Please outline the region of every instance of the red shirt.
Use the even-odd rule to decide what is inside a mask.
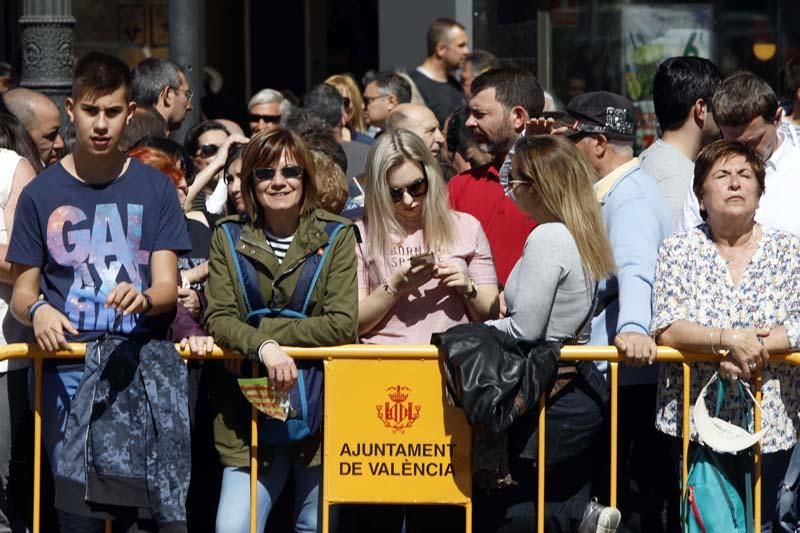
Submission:
[[[505,195],[499,180],[499,167],[493,162],[481,167],[475,168],[455,176],[449,181],[449,194],[451,206],[456,210],[468,213],[479,220],[488,239],[491,249],[499,285],[504,287],[509,274],[521,256],[527,237],[536,224],[535,220],[521,211],[512,200]]]

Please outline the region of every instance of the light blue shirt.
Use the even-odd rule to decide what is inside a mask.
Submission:
[[[635,332],[649,335],[652,312],[651,300],[654,275],[659,246],[662,240],[671,233],[672,223],[671,213],[653,178],[642,171],[637,160],[633,159],[598,182],[595,187],[602,205],[602,211],[616,266],[616,274],[600,282],[598,289],[598,313],[592,321],[590,345],[612,345],[616,334],[622,332]],[[656,364],[649,367],[621,367],[620,385],[656,383],[658,373]],[[598,368],[604,372],[607,366],[604,361]]]

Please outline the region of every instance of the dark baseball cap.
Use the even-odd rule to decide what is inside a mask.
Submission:
[[[583,134],[602,134],[611,139],[626,141],[631,141],[635,140],[636,110],[632,102],[623,96],[605,91],[583,93],[572,99],[566,107],[566,114],[564,118],[570,130],[568,136]]]

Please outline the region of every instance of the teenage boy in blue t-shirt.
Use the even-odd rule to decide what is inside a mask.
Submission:
[[[77,63],[71,96],[64,104],[77,133],[74,151],[39,175],[21,194],[16,209],[14,230],[7,254],[16,275],[11,306],[12,314],[23,324],[32,326],[37,342],[43,350],[69,349],[69,342],[91,342],[109,334],[163,339],[177,303],[177,253],[191,248],[175,188],[166,176],[119,151],[118,142],[136,106],[129,98],[130,74],[126,64],[106,54],[89,53]],[[43,388],[43,433],[45,445],[54,473],[58,465],[70,403],[83,374],[84,363],[49,361],[45,365]],[[58,518],[64,531],[102,531],[102,522],[62,512]]]

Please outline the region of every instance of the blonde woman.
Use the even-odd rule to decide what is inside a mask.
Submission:
[[[331,85],[339,91],[344,100],[344,106],[346,114],[346,127],[343,133],[345,137],[349,135],[351,137],[342,139],[371,144],[373,140],[370,136],[366,135],[367,128],[366,121],[364,114],[364,104],[359,87],[355,80],[350,76],[346,74],[333,75],[326,79],[324,83]]]
[[[358,223],[364,244],[358,249],[359,335],[363,342],[387,344],[402,343],[424,344],[429,342],[431,334],[468,321],[484,321],[498,314],[498,288],[488,242],[478,220],[469,215],[452,211],[448,204],[447,189],[438,165],[422,140],[410,131],[400,129],[380,137],[372,147],[366,170],[365,199],[365,219]]]
[[[597,282],[614,271],[613,257],[592,184],[593,171],[570,140],[556,136],[529,136],[518,142],[513,160],[512,177],[501,185],[519,208],[539,222],[527,238],[522,256],[512,270],[505,287],[507,316],[487,323],[521,341],[557,340],[568,342],[586,342]],[[601,429],[607,387],[603,377],[591,362],[570,366],[563,362],[558,376],[572,376],[566,381],[560,378],[547,406],[547,529],[562,531],[614,531],[620,520],[618,509],[602,507],[591,501],[592,489],[593,442]],[[519,420],[510,430],[511,475],[520,484],[508,491],[476,495],[476,531],[495,531],[505,524],[503,531],[517,531],[510,524],[528,528],[535,513],[535,472],[536,442],[533,434],[536,412],[532,411],[530,415]]]

